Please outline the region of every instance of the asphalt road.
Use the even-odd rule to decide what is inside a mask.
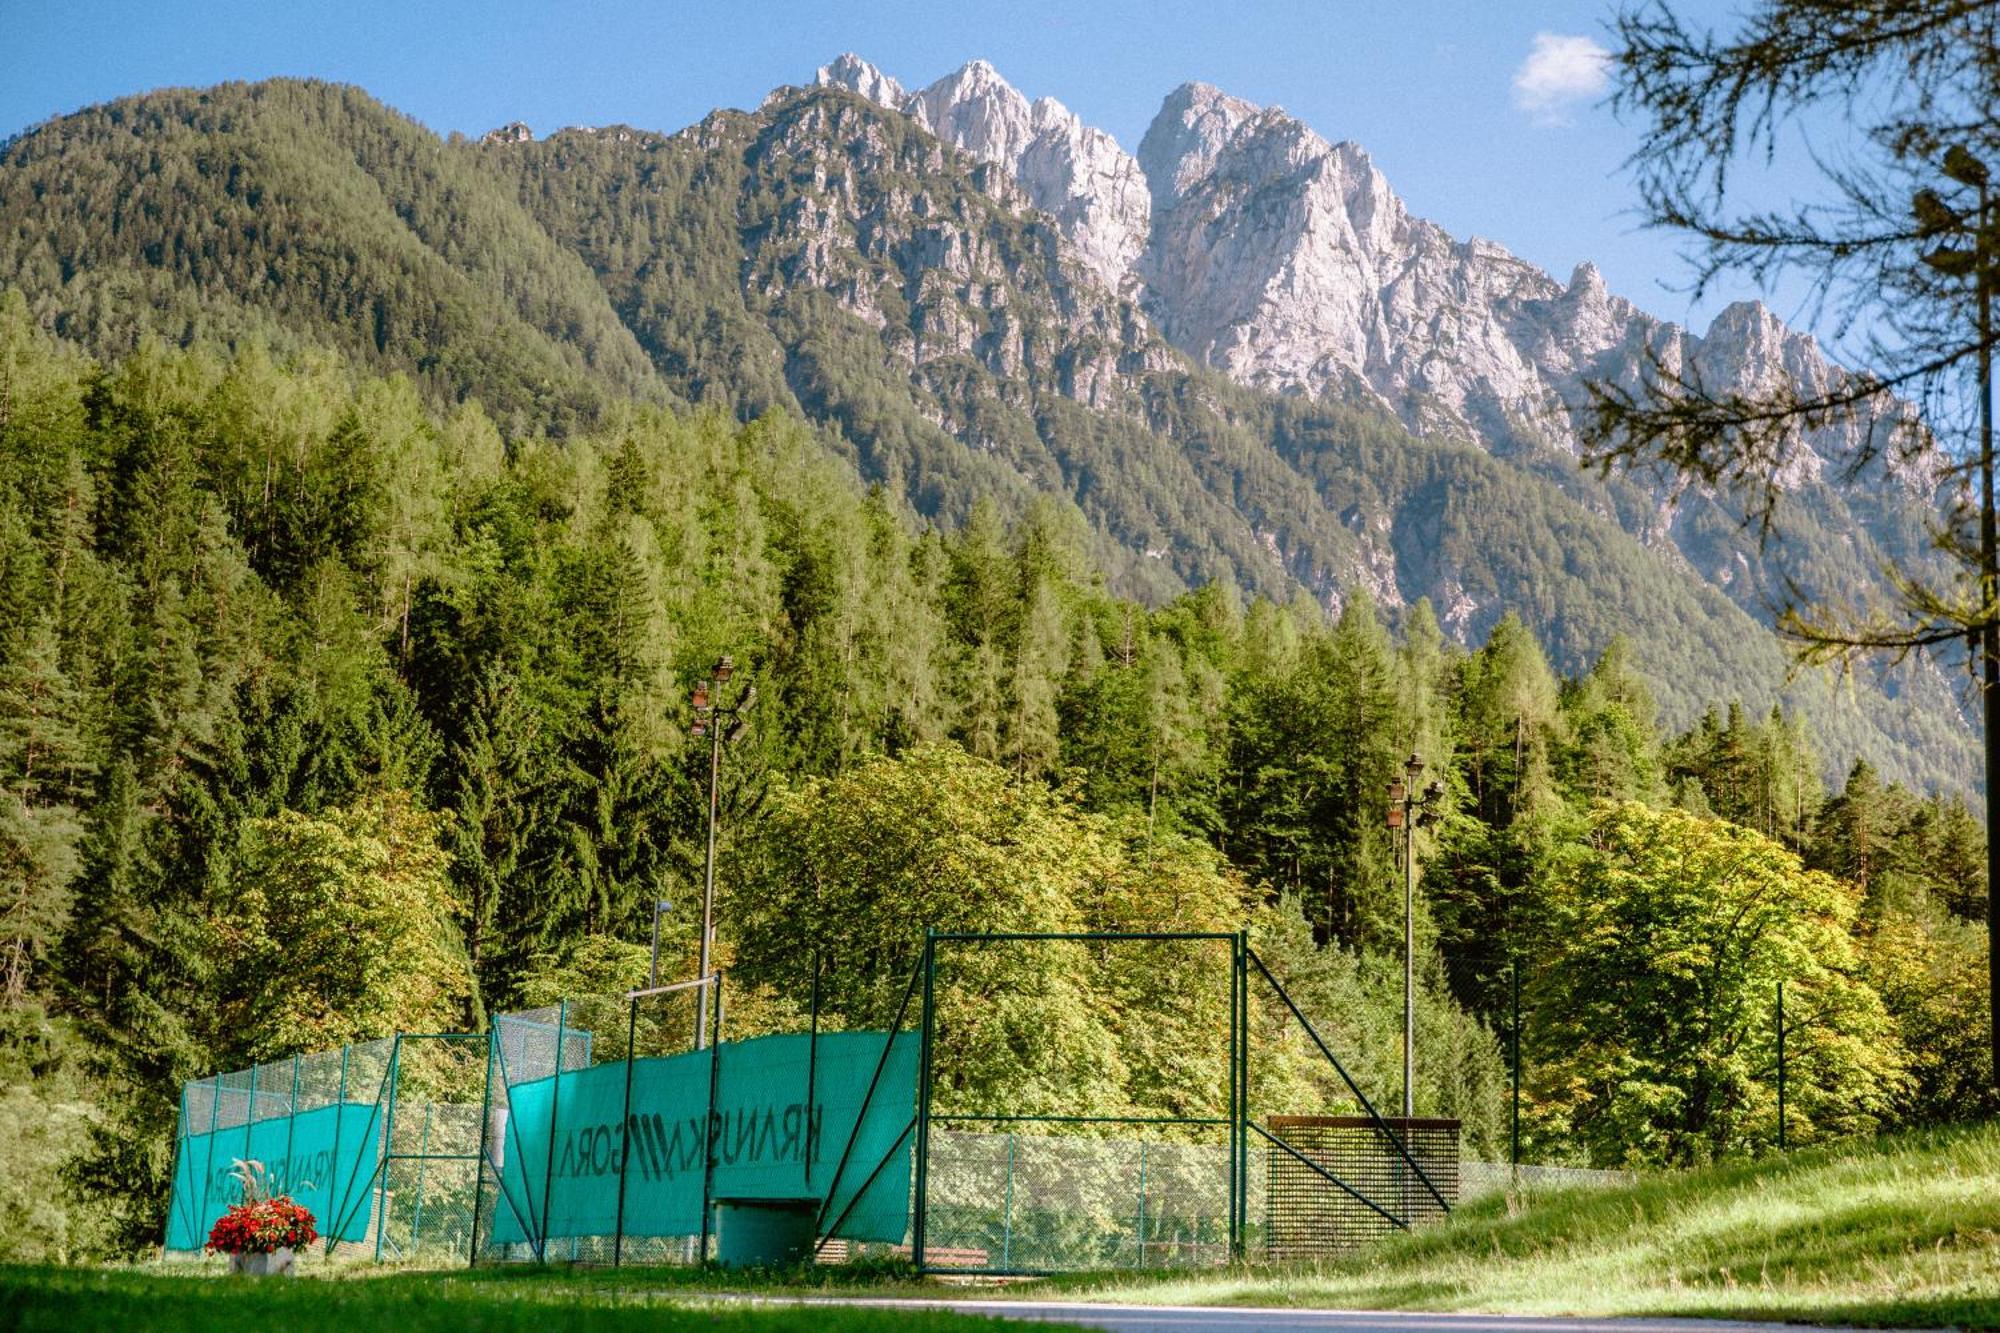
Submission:
[[[1120,1333],[1249,1333],[1253,1330],[1296,1331],[1300,1333],[1778,1333],[1799,1333],[1796,1325],[1708,1319],[1547,1317],[1260,1308],[1158,1306],[1027,1300],[925,1300],[812,1298],[802,1302],[890,1308],[928,1307],[1004,1319],[1076,1325]]]

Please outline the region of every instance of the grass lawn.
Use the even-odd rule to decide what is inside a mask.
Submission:
[[[1650,1178],[1628,1188],[1559,1190],[1490,1198],[1460,1211],[1449,1222],[1316,1268],[1246,1268],[1181,1278],[1106,1273],[974,1290],[921,1283],[895,1270],[808,1269],[779,1277],[667,1269],[489,1268],[430,1273],[343,1266],[295,1281],[232,1281],[198,1269],[0,1269],[0,1331],[113,1328],[133,1331],[282,1329],[304,1333],[424,1333],[434,1329],[593,1333],[603,1330],[808,1330],[812,1333],[993,1328],[991,1322],[926,1310],[734,1308],[703,1304],[704,1292],[864,1293],[873,1296],[966,1294],[1159,1303],[1270,1305],[1522,1313],[1720,1315],[1829,1323],[2000,1330],[2000,1125],[1798,1152],[1785,1158]]]
[[[662,1275],[523,1270],[480,1274],[344,1270],[340,1275],[286,1280],[233,1279],[198,1269],[69,1269],[0,1267],[0,1330],[23,1333],[77,1333],[100,1329],[134,1333],[424,1333],[470,1330],[488,1333],[670,1333],[699,1329],[712,1333],[980,1333],[994,1329],[995,1320],[929,1310],[729,1308],[700,1303],[687,1282],[662,1281]]]
[[[1480,1201],[1443,1224],[1315,1269],[1243,1272],[1168,1282],[1138,1276],[1064,1280],[1069,1294],[1151,1303],[1256,1304],[1534,1313],[1718,1315],[1872,1325],[2000,1328],[2000,1125],[1795,1152],[1786,1158],[1655,1177],[1612,1191],[1568,1190]]]

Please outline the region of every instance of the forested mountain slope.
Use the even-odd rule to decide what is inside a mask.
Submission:
[[[943,144],[906,116],[839,89],[782,90],[755,113],[721,112],[672,137],[620,128],[563,132],[541,142],[446,143],[352,89],[277,82],[138,97],[43,125],[0,149],[0,282],[22,291],[40,323],[110,354],[150,332],[177,341],[264,339],[281,352],[313,344],[342,348],[367,366],[410,371],[434,403],[477,397],[513,440],[607,420],[610,403],[675,395],[723,405],[743,419],[782,406],[818,424],[820,442],[933,521],[955,527],[982,497],[1015,514],[1052,495],[1081,515],[1090,560],[1118,590],[1156,601],[1210,580],[1336,606],[1357,587],[1393,614],[1428,596],[1452,638],[1477,643],[1509,609],[1520,609],[1563,670],[1580,671],[1621,631],[1635,642],[1668,720],[1683,724],[1714,698],[1738,697],[1759,714],[1782,696],[1803,703],[1827,758],[1859,753],[1920,784],[1969,785],[1971,749],[1947,682],[1916,668],[1844,693],[1815,680],[1785,686],[1783,650],[1758,619],[1757,597],[1702,577],[1675,546],[1642,541],[1655,497],[1629,480],[1546,475],[1550,462],[1501,459],[1445,436],[1416,438],[1375,408],[1259,393],[1194,365],[1103,279],[1007,172]],[[1788,556],[1808,587],[1867,588],[1883,548],[1869,532],[1804,525]],[[1713,565],[1755,582],[1765,557],[1718,512],[1705,518]]]
[[[501,422],[525,431],[594,417],[609,399],[660,395],[658,379],[580,261],[557,246],[505,191],[433,134],[351,87],[279,80],[201,90],[166,90],[95,107],[45,124],[6,144],[0,163],[0,281],[24,291],[43,323],[106,354],[123,351],[148,333],[170,340],[266,338],[277,350],[335,346],[377,369],[409,371],[434,395],[476,395]]]

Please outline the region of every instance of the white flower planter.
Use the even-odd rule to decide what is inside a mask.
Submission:
[[[240,1274],[252,1276],[289,1276],[295,1274],[294,1251],[289,1248],[281,1248],[271,1252],[232,1254],[229,1259],[229,1271],[233,1274]]]

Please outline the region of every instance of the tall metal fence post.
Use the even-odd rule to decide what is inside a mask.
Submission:
[[[1247,932],[1238,931],[1236,939],[1236,980],[1239,994],[1237,1039],[1240,1093],[1237,1122],[1234,1128],[1238,1168],[1235,1186],[1237,1193],[1237,1234],[1234,1240],[1236,1259],[1241,1260],[1247,1257],[1248,1151],[1248,1127],[1250,1119],[1250,1028],[1249,949]]]
[[[1010,1130],[1007,1136],[1007,1157],[1003,1213],[1003,1250],[1002,1269],[1011,1268],[1012,1210],[1014,1194],[1015,1149],[1016,1134]]]
[[[1234,939],[1231,940],[1229,983],[1229,1067],[1228,1112],[1229,1130],[1227,1181],[1228,1196],[1227,1217],[1227,1245],[1231,1258],[1235,1255],[1239,1233],[1239,1221],[1237,1214],[1236,1178],[1238,1170],[1236,1128],[1240,1118],[1241,1093],[1238,1043],[1239,1035],[1240,970],[1242,961]]]
[[[337,1177],[339,1173],[341,1132],[345,1115],[351,1051],[351,1044],[344,1044],[341,1049],[341,1065],[335,1105],[336,1106],[330,1176]],[[338,1236],[331,1231],[325,1235],[324,1254],[330,1255],[338,1241]],[[336,1204],[330,1178],[327,1199],[330,1206],[344,1209],[346,1190],[342,1191],[342,1198]],[[336,1217],[334,1221],[336,1230],[344,1219]],[[349,1188],[353,1180],[350,1174]]]
[[[211,1077],[211,1117],[205,1152],[204,1174],[201,1195],[201,1213],[197,1220],[197,1231],[199,1221],[208,1219],[210,1192],[214,1176],[213,1165],[215,1141],[219,1132],[220,1074]]]
[[[1520,1113],[1522,1053],[1519,961],[1516,957],[1511,964],[1512,1011],[1511,1016],[1511,1047],[1510,1173],[1517,1182],[1520,1163]]]
[[[489,1023],[486,1067],[482,1098],[477,1156],[475,1164],[475,1185],[468,1253],[468,1268],[476,1267],[480,1244],[480,1228],[486,1171],[490,1158],[490,1145],[488,1141],[492,1116],[491,1107],[492,1077],[498,1040],[498,1028]]]
[[[1781,1152],[1787,1149],[1788,1129],[1787,1122],[1786,1081],[1787,1077],[1785,1039],[1784,984],[1782,979],[1777,982],[1776,991],[1777,1092],[1778,1134],[1778,1147]]]
[[[295,1052],[292,1058],[292,1073],[284,1167],[285,1175],[284,1193],[291,1195],[296,1188],[292,1167],[295,1137],[297,1107],[300,1086],[299,1055]]]
[[[639,1001],[636,996],[628,999],[628,1037],[621,1122],[617,1204],[614,1234],[613,1267],[621,1267],[627,1185],[627,1174],[632,1147],[632,1124],[631,1097],[636,1036],[636,1019]]]
[[[551,1198],[556,1156],[560,1091],[565,1053],[565,1036],[568,1001],[560,1001],[555,1043],[554,1071],[550,1097],[548,1145],[546,1159],[543,1200],[536,1244],[537,1260],[546,1264],[551,1208]]]
[[[804,1184],[811,1185],[813,1160],[816,1147],[815,1116],[817,1048],[821,994],[820,952],[816,946],[812,953],[812,974],[810,996],[810,1024],[804,1112],[804,1161],[803,1168]]]
[[[710,1075],[704,1138],[705,1145],[699,1261],[705,1264],[708,1260],[709,1239],[712,1234],[714,1169],[717,1143],[720,1137],[720,1119],[716,1110],[719,1094],[721,1051],[723,1043],[723,984],[720,969],[710,972],[711,994],[705,1001],[713,1004],[712,1039],[709,1043]]]
[[[926,1266],[928,1171],[934,1023],[935,930],[927,926],[922,960],[923,976],[915,1176],[915,1210],[912,1235],[912,1260],[920,1273]]]
[[[1146,1141],[1142,1139],[1139,1144],[1137,1237],[1138,1263],[1141,1268],[1145,1267],[1146,1236]]]
[[[252,1131],[255,1121],[258,1079],[258,1066],[253,1063],[250,1069],[250,1081],[246,1104],[246,1117],[244,1125],[244,1147],[242,1157],[246,1163],[253,1158],[252,1145]]]
[[[381,1180],[378,1190],[378,1218],[375,1241],[375,1261],[380,1262],[386,1231],[394,1156],[394,1127],[396,1106],[400,1080],[400,1050],[402,1035],[398,1032],[393,1038],[387,1082],[388,1104],[385,1118],[382,1159],[380,1164]]]

